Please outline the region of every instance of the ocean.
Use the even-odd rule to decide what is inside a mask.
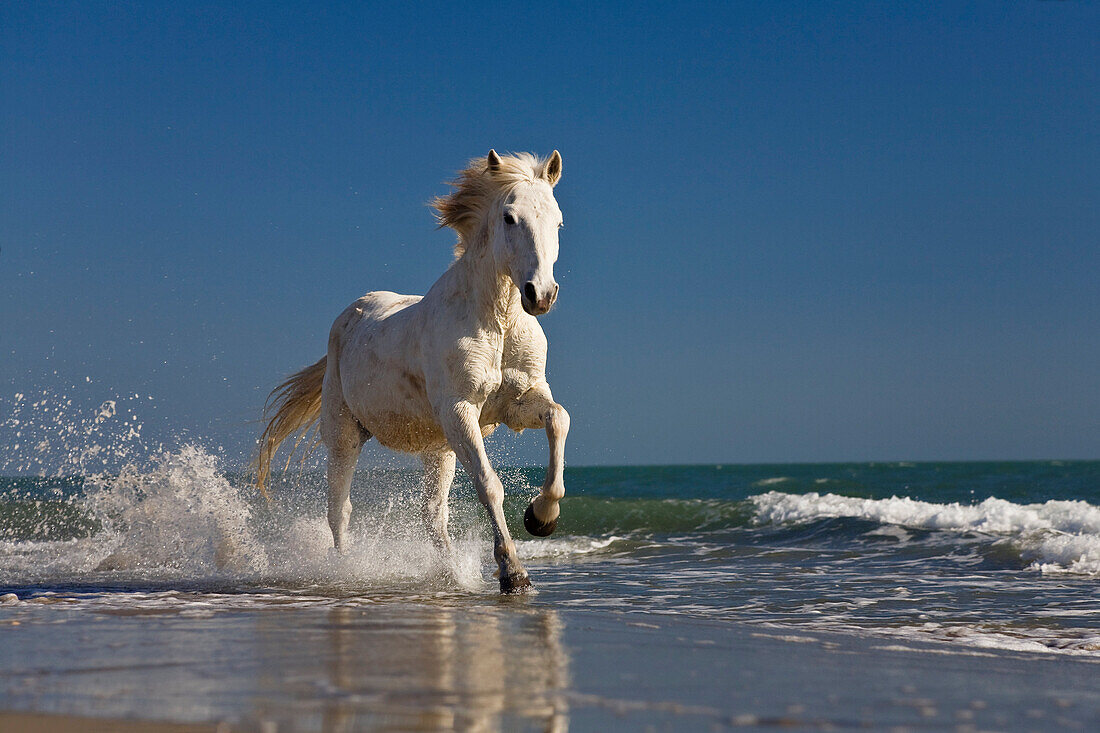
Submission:
[[[525,535],[521,513],[541,482],[543,468],[499,469],[507,491],[506,514],[537,593],[516,600],[498,595],[487,519],[462,471],[450,496],[458,578],[445,574],[420,524],[417,472],[364,465],[353,486],[352,549],[334,557],[324,514],[324,478],[318,470],[291,471],[273,485],[269,503],[207,451],[188,445],[109,472],[0,479],[0,667],[0,708],[175,720],[281,721],[282,729],[326,729],[326,703],[351,711],[352,727],[436,729],[425,708],[494,728],[624,724],[656,721],[658,729],[777,724],[813,727],[912,724],[935,727],[949,697],[952,725],[985,720],[986,727],[1015,728],[1012,704],[1025,705],[1010,681],[980,696],[960,682],[937,697],[921,698],[915,688],[988,673],[1026,680],[1041,665],[1078,671],[1017,711],[1034,721],[1091,727],[1100,717],[1100,529],[1100,461],[569,467],[557,533],[543,540]],[[847,654],[828,663],[858,672],[940,657],[939,666],[898,681],[895,698],[931,700],[926,705],[845,707],[833,700],[857,689],[851,679],[818,698],[773,680],[750,701],[737,702],[739,659],[759,662],[759,679],[796,678],[814,654]],[[463,688],[479,668],[480,648],[498,662],[484,673],[494,680],[513,658],[538,662],[513,669],[508,678],[539,705],[494,701],[486,714],[483,691]],[[602,649],[590,685],[577,662],[584,650]],[[271,680],[270,644],[293,682]],[[388,674],[416,691],[396,698]],[[171,674],[143,664],[172,659]],[[107,670],[95,675],[71,673],[71,666]],[[144,697],[126,697],[125,689],[145,689]]]
[[[951,644],[1100,656],[1100,461],[1098,462],[918,463],[570,468],[558,531],[548,539],[529,538],[518,519],[541,481],[541,469],[500,469],[509,492],[506,511],[537,590],[563,608],[571,605],[940,641]],[[116,477],[0,478],[0,584],[25,599],[63,592],[93,606],[134,603],[132,592],[208,589],[269,596],[272,602],[331,591],[334,601],[368,592],[495,592],[487,521],[468,482],[460,475],[452,492],[452,535],[458,539],[461,584],[450,589],[418,521],[418,473],[398,470],[361,471],[353,494],[355,547],[346,558],[330,558],[322,473],[293,474],[273,488],[271,506],[258,499],[242,474],[223,474],[212,455],[187,447]],[[234,547],[228,559],[216,557],[226,541]]]

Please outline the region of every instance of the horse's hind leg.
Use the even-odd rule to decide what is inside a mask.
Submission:
[[[425,471],[424,480],[422,514],[429,535],[433,543],[445,558],[449,559],[451,555],[451,546],[447,528],[449,511],[448,502],[449,491],[454,478],[456,467],[456,458],[454,452],[449,449],[438,453],[426,453],[421,456]]]
[[[351,513],[350,490],[351,483],[361,446],[352,449],[342,448],[330,448],[327,476],[328,480],[328,521],[333,537],[334,548],[338,553],[346,552],[346,535]]]
[[[346,552],[346,535],[351,512],[350,489],[353,475],[362,446],[370,436],[359,424],[342,401],[337,404],[322,405],[322,438],[329,449],[327,473],[328,487],[328,504],[327,519],[332,532],[335,551],[341,553]]]
[[[562,406],[554,401],[547,385],[543,383],[523,394],[520,399],[510,406],[505,417],[505,423],[513,429],[544,428],[549,442],[549,457],[547,473],[539,495],[532,500],[524,514],[524,526],[530,534],[542,537],[549,536],[555,529],[560,511],[558,502],[565,496],[564,476],[564,449],[570,423],[569,413]]]

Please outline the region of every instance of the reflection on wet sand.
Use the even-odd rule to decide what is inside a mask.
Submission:
[[[493,731],[520,727],[551,731],[567,731],[569,714],[566,696],[569,683],[568,657],[561,644],[562,623],[555,610],[489,606],[461,609],[423,605],[397,608],[341,607],[331,609],[315,633],[326,638],[312,640],[311,649],[320,668],[302,667],[273,669],[263,676],[256,714],[261,719],[285,721],[296,727],[336,732],[364,729]],[[272,628],[269,635],[261,628],[262,642],[286,647],[285,629]]]

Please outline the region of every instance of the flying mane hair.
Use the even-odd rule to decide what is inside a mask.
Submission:
[[[473,158],[454,180],[447,183],[455,189],[445,196],[435,197],[429,204],[435,209],[437,221],[440,227],[450,227],[460,235],[454,247],[455,256],[460,258],[472,242],[493,201],[501,194],[522,182],[533,182],[539,179],[548,179],[547,168],[550,158],[541,158],[530,153],[515,153],[497,156],[497,166],[490,171],[489,156]]]

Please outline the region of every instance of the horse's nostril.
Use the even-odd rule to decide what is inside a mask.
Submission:
[[[524,286],[523,292],[528,302],[533,304],[537,302],[537,294],[533,282],[528,281]]]

